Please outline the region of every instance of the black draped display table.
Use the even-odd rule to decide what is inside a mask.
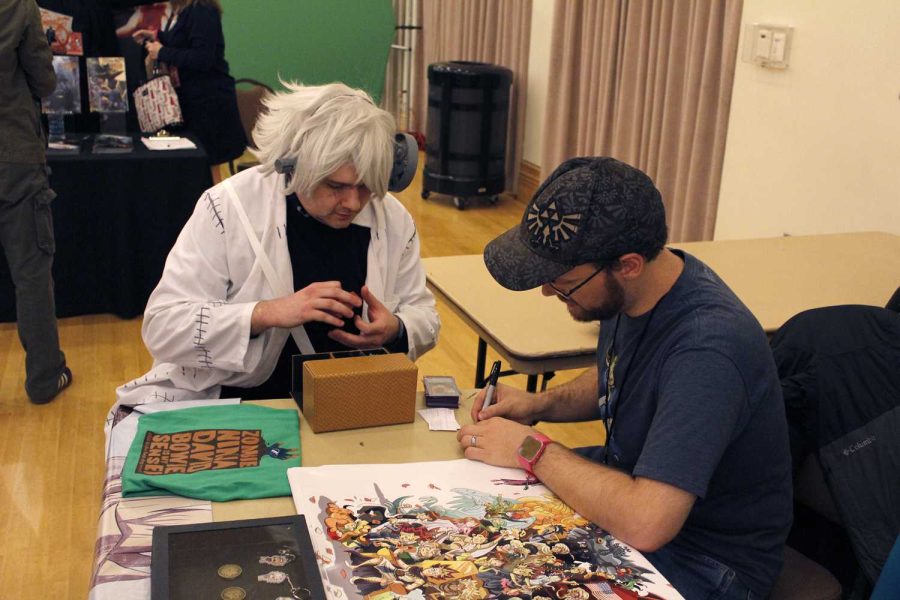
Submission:
[[[212,185],[206,154],[202,148],[187,150],[149,151],[135,135],[133,151],[123,154],[95,154],[91,152],[91,138],[84,139],[78,154],[48,154],[48,163],[51,168],[50,185],[58,195],[52,204],[56,245],[53,269],[57,315],[63,317],[91,314],[110,313],[126,318],[142,315],[147,299],[159,280],[169,251],[203,191]],[[15,321],[15,295],[5,258],[0,255],[0,321]]]

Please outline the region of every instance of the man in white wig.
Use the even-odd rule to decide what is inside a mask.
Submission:
[[[141,332],[154,361],[151,371],[117,389],[118,404],[226,397],[273,398],[289,396],[292,354],[383,347],[416,358],[435,345],[440,325],[433,296],[426,288],[416,228],[408,211],[386,190],[394,159],[395,124],[391,115],[375,105],[366,93],[338,83],[316,87],[285,83],[287,91],[270,96],[253,132],[261,165],[242,172],[204,192],[169,255],[162,278],[148,301]],[[293,171],[278,168],[275,161],[293,163]]]

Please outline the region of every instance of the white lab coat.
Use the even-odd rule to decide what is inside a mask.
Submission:
[[[168,257],[161,280],[147,302],[142,331],[143,339],[155,362],[148,373],[117,388],[117,404],[134,405],[146,402],[217,398],[222,385],[252,387],[263,383],[271,374],[288,336],[288,329],[273,328],[254,338],[250,336],[251,315],[256,302],[280,296],[269,285],[234,208],[230,195],[222,183],[204,192]],[[404,322],[409,342],[409,356],[413,360],[435,345],[440,326],[434,298],[425,285],[425,272],[420,257],[420,244],[412,218],[400,202],[391,196],[369,202],[352,223],[371,228],[366,283],[373,294]],[[229,179],[245,210],[261,244],[286,289],[293,290],[293,275],[285,231],[286,209],[283,193],[284,178],[274,173],[263,175],[257,166]]]

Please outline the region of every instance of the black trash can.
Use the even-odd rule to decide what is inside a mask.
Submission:
[[[463,209],[471,198],[485,197],[493,204],[505,187],[506,140],[512,72],[507,68],[480,62],[452,61],[428,65],[429,85],[426,142],[426,160],[423,172],[422,198],[428,198],[431,192],[451,195],[457,208]]]

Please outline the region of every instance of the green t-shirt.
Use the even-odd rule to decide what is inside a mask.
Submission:
[[[215,501],[272,497],[291,495],[286,470],[290,467],[300,466],[299,418],[295,410],[275,409],[248,404],[197,407],[152,413],[139,417],[137,433],[129,451],[122,474],[122,495],[126,497],[154,495],[170,493],[182,496]]]

